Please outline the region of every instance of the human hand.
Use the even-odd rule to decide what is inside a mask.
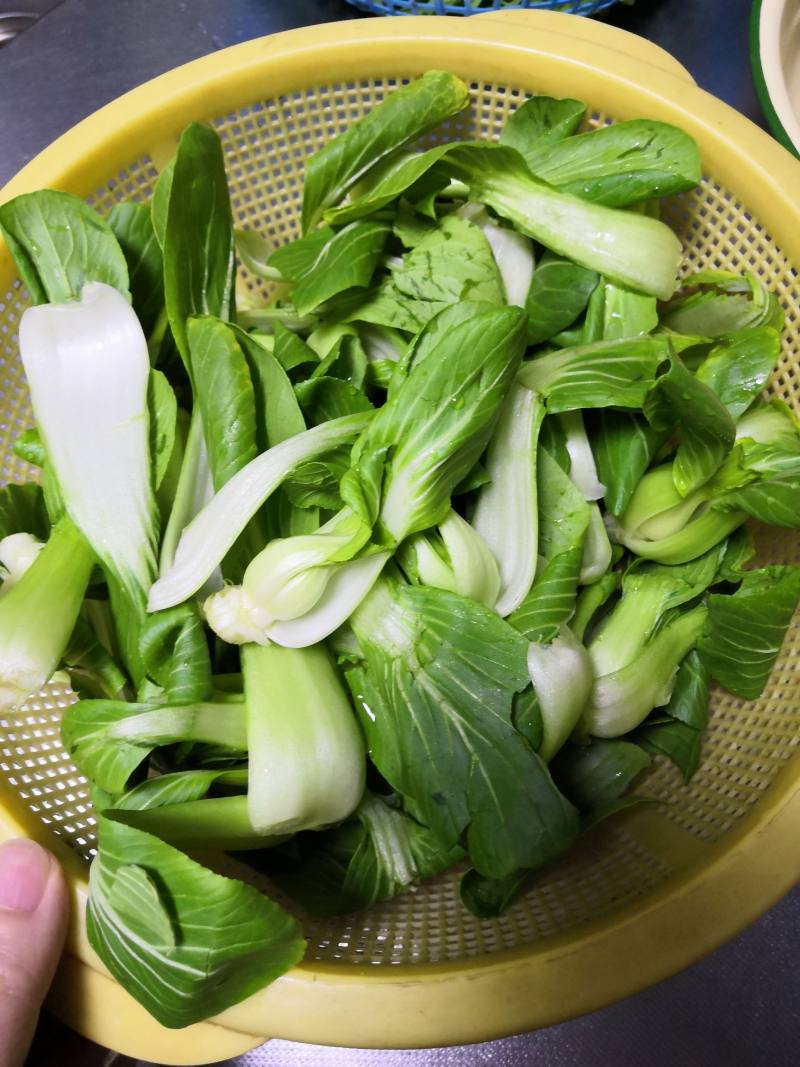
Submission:
[[[42,1002],[49,986],[63,946],[68,913],[66,887],[61,870],[51,854],[30,840],[13,840],[0,845],[0,1067],[18,1067],[23,1063],[33,1036]]]

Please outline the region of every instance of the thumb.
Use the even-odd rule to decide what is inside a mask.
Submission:
[[[63,946],[68,911],[66,889],[61,870],[52,855],[33,841],[15,840],[0,845],[0,1067],[17,1067],[22,1064],[32,1039],[41,1005],[50,983]]]

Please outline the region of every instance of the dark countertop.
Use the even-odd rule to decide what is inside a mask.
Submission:
[[[579,1067],[789,1067],[797,1062],[797,1040],[800,1029],[800,980],[797,963],[800,935],[800,887],[730,943],[676,977],[599,1012],[537,1033],[462,1048],[400,1053],[326,1049],[277,1041],[239,1061],[249,1067],[466,1067],[481,1065]],[[342,0],[114,0],[65,0],[0,51],[0,184],[6,181],[43,147],[83,117],[130,88],[174,66],[228,45],[276,31],[318,22],[362,17]],[[605,21],[644,35],[666,48],[688,68],[700,85],[764,126],[749,72],[747,29],[750,0],[640,0],[632,7],[620,5],[605,14]],[[51,1021],[44,1022],[30,1059],[30,1067],[88,1067],[110,1063],[99,1051],[71,1037]],[[47,9],[55,0],[14,0],[5,6],[15,12]]]

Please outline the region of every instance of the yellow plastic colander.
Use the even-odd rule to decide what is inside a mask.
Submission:
[[[773,903],[800,877],[800,627],[794,624],[763,698],[746,704],[717,691],[699,772],[687,789],[670,766],[657,761],[640,790],[660,801],[604,823],[537,879],[535,886],[500,919],[480,923],[459,905],[457,875],[445,875],[363,914],[306,924],[309,944],[306,962],[268,988],[210,1022],[179,1031],[164,1030],[110,978],[86,942],[82,917],[95,828],[86,787],[59,743],[59,715],[72,694],[52,688],[21,710],[0,717],[0,838],[26,833],[55,849],[69,872],[75,906],[69,943],[49,1004],[56,1014],[92,1039],[134,1057],[176,1064],[205,1063],[236,1055],[273,1036],[326,1044],[397,1048],[477,1041],[544,1026],[602,1006],[670,975],[720,944]],[[593,123],[643,116],[677,123],[699,141],[706,175],[699,190],[669,202],[666,217],[685,242],[687,268],[714,267],[754,271],[781,297],[787,320],[782,361],[769,387],[800,415],[800,164],[747,120],[696,87],[685,70],[663,51],[627,33],[569,15],[516,12],[468,19],[430,18],[357,21],[296,31],[240,45],[186,65],[142,86],[91,116],[40,155],[0,193],[0,201],[43,186],[64,189],[89,199],[103,213],[121,198],[146,198],[188,120],[209,120],[223,139],[237,224],[258,228],[278,242],[296,233],[305,158],[403,82],[432,67],[451,70],[471,85],[472,111],[451,121],[444,137],[496,137],[508,114],[533,91],[587,100]],[[11,442],[32,421],[17,351],[16,329],[26,301],[6,248],[0,248],[0,480],[27,481],[34,473],[11,453]],[[797,534],[758,531],[761,558],[775,562],[800,562]]]

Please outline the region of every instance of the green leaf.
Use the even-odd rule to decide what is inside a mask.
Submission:
[[[738,445],[720,474],[712,507],[721,511],[740,510],[772,525],[796,529],[800,524],[800,436],[792,419],[776,407],[772,406],[758,408],[742,418],[737,426]]]
[[[296,282],[306,276],[311,270],[315,261],[335,235],[334,229],[328,225],[313,232],[300,237],[281,246],[272,253],[268,260],[269,266],[275,269],[286,279]]]
[[[342,314],[348,322],[367,323],[388,327],[411,334],[417,334],[436,313],[446,305],[441,301],[435,303],[405,297],[396,290],[389,275],[380,285],[365,296],[359,294],[345,299],[341,306],[337,307],[337,314]]]
[[[674,689],[669,703],[663,711],[666,715],[683,722],[697,730],[704,730],[708,722],[710,691],[710,674],[705,661],[697,650],[692,650],[683,661],[678,671]]]
[[[784,322],[784,315],[776,295],[768,290],[755,275],[748,273],[743,276],[720,270],[716,271],[703,271],[683,279],[683,290],[662,310],[661,325],[678,333],[707,337],[719,337],[739,331],[768,325],[780,331]]]
[[[500,136],[500,143],[517,149],[527,162],[539,158],[557,144],[576,132],[586,114],[586,106],[583,102],[572,99],[558,99],[542,95],[529,98],[508,117]]]
[[[393,227],[394,234],[406,249],[413,248],[436,228],[436,222],[417,213],[415,209],[402,199],[398,205]],[[449,145],[439,146],[444,149],[449,149]]]
[[[146,334],[152,331],[164,304],[163,271],[163,260],[161,248],[155,234],[149,205],[126,202],[121,202],[114,205],[108,217],[108,223],[118,241],[127,262],[133,306]]]
[[[62,720],[61,733],[64,745],[78,768],[97,786],[111,794],[118,794],[125,791],[132,776],[145,761],[155,745],[139,744],[109,739],[108,732],[113,725],[131,716],[140,715],[151,710],[152,705],[131,703],[118,700],[81,700],[67,709]]]
[[[326,421],[354,413],[372,410],[373,406],[362,391],[349,382],[333,377],[324,376],[311,378],[295,387],[295,392],[308,425],[318,425]]]
[[[603,314],[602,337],[606,340],[615,340],[650,334],[658,325],[658,315],[655,297],[636,292],[608,281],[603,282]]]
[[[676,719],[651,725],[646,725],[633,734],[635,741],[647,750],[667,757],[676,765],[683,775],[685,785],[689,782],[698,768],[701,754],[702,732]]]
[[[576,812],[555,789],[546,767],[511,723],[512,697],[529,683],[526,662],[528,642],[487,608],[453,594],[423,587],[406,587],[384,581],[378,583],[350,620],[366,657],[364,670],[351,671],[348,675],[374,763],[393,788],[413,799],[414,809],[444,844],[457,842],[466,828],[469,854],[476,869],[488,876],[501,877],[520,867],[539,867],[568,846],[577,834]]]
[[[736,583],[740,583],[745,572],[744,567],[755,556],[755,547],[752,532],[748,527],[742,526],[732,534],[727,540],[724,553],[718,569],[716,580]]]
[[[325,220],[334,224],[347,223],[367,216],[391,203],[398,197],[412,189],[449,150],[450,144],[443,144],[423,152],[396,152],[371,169],[359,189],[359,195],[348,203],[325,212]],[[411,218],[408,214],[400,225],[400,233],[395,226],[395,232],[409,248],[418,243],[417,237],[432,228],[421,223],[412,229]],[[403,240],[402,234],[413,237],[410,242]],[[437,182],[435,186],[437,193],[441,183]]]
[[[313,368],[319,363],[319,357],[312,347],[280,323],[276,323],[273,335],[273,344],[272,353],[287,373],[300,368],[308,367]],[[249,334],[250,339],[255,341],[255,335]]]
[[[388,398],[353,448],[352,472],[342,484],[342,497],[372,524],[378,518],[390,537],[398,542],[413,533],[440,523],[449,509],[451,493],[479,458],[487,443],[499,409],[515,375],[525,342],[525,314],[519,309],[462,304],[457,323],[441,338],[436,324],[432,325],[432,348],[422,334],[407,376]]]
[[[337,512],[342,506],[338,485],[350,466],[350,447],[344,446],[333,451],[323,459],[311,460],[297,468],[291,479],[287,481],[284,487],[286,494],[296,508],[321,508]]]
[[[85,284],[93,281],[109,284],[130,300],[128,267],[122,251],[109,225],[86,202],[71,194],[50,189],[19,196],[0,206],[0,228],[22,279],[34,304],[61,303],[78,299]]]
[[[24,532],[32,535],[41,541],[47,541],[50,531],[50,524],[45,506],[43,493],[40,486],[32,483],[22,485],[10,484],[0,489],[0,539],[16,533]]]
[[[560,190],[599,203],[614,207],[623,207],[653,198],[667,196],[692,189],[700,182],[702,173],[698,146],[692,137],[676,126],[645,119],[636,119],[616,123],[543,145],[535,152],[528,153],[527,162],[537,176]]]
[[[623,514],[641,478],[670,434],[670,430],[657,430],[637,412],[611,409],[602,409],[597,412],[590,438],[600,480],[606,487],[604,499],[607,510],[613,515],[619,516]]]
[[[460,860],[465,854],[460,846],[443,847],[432,832],[403,811],[396,798],[368,793],[350,820],[333,830],[299,835],[278,854],[272,853],[267,861],[270,877],[293,899],[314,916],[327,917],[359,911],[396,895],[418,880],[440,873]]]
[[[502,305],[505,301],[503,286],[490,245],[480,228],[466,219],[454,215],[445,217],[436,231],[403,257],[403,266],[392,270],[392,288],[403,297],[444,305],[470,300]]]
[[[707,482],[718,469],[732,448],[736,434],[735,424],[725,405],[709,387],[689,372],[678,357],[673,357],[669,371],[659,378],[655,388],[671,408],[675,421],[680,421],[681,437],[673,465],[673,478],[678,491],[684,498]]]
[[[452,305],[441,312],[415,337],[407,347],[401,360],[396,363],[394,378],[389,387],[389,400],[407,378],[410,367],[419,364],[437,350],[438,346],[449,336],[452,331],[472,318],[481,311],[490,311],[494,305],[464,301]]]
[[[185,603],[147,616],[140,635],[140,653],[146,674],[163,689],[168,702],[178,704],[190,704],[207,697],[211,689],[211,664],[204,630],[195,604]]]
[[[298,361],[301,355],[298,346],[303,348],[302,361],[307,362],[306,352],[316,364],[316,357],[307,345],[280,324],[276,324],[274,352],[270,353],[237,327],[233,328],[235,336],[247,360],[255,393],[258,451],[262,452],[305,430],[306,425],[291,383],[287,375],[287,364],[292,362],[292,352]]]
[[[518,609],[509,616],[507,621],[531,642],[550,643],[558,634],[562,625],[568,622],[574,611],[583,553],[583,538],[579,537],[574,546],[552,557],[537,577],[529,593]]]
[[[713,594],[708,600],[709,619],[707,632],[699,644],[700,653],[711,675],[730,692],[743,699],[752,700],[759,697],[767,683],[800,596],[800,566],[773,566],[745,573],[740,588],[733,595]]]
[[[795,469],[774,474],[745,487],[727,494],[721,499],[715,501],[713,507],[722,510],[739,510],[770,525],[796,529],[800,526],[800,462]]]
[[[551,765],[553,776],[564,795],[583,812],[590,813],[603,809],[623,797],[637,776],[650,765],[650,759],[638,745],[619,740],[605,740],[595,739],[589,746],[565,745]]]
[[[218,491],[258,454],[258,434],[255,392],[243,346],[252,350],[254,346],[243,333],[213,317],[190,317],[186,322],[192,374],[194,381],[195,409],[201,419],[212,485]],[[225,580],[239,581],[250,559],[262,549],[268,536],[258,515],[247,526],[239,542],[225,560],[222,570]]]
[[[455,488],[453,492],[453,496],[463,495],[479,489],[490,481],[490,477],[487,470],[480,461],[475,463],[472,468]]]
[[[350,187],[389,155],[466,107],[469,98],[466,86],[454,75],[440,71],[428,71],[422,77],[390,93],[382,103],[314,154],[306,164],[302,218],[303,231],[307,232],[317,223],[325,209],[339,202]]]
[[[596,285],[590,294],[585,313],[581,319],[569,329],[563,330],[552,339],[553,344],[566,348],[572,348],[604,340],[604,331],[606,327],[605,316],[605,288],[607,284],[604,280],[603,284]]]
[[[768,326],[739,332],[735,336],[723,338],[712,350],[696,371],[696,377],[716,394],[735,420],[742,415],[753,403],[763,390],[780,357],[780,336],[776,330]]]
[[[574,614],[570,623],[570,628],[578,640],[585,641],[587,633],[596,615],[620,586],[621,576],[620,571],[610,571],[596,582],[588,586],[583,587],[577,597]]]
[[[92,866],[87,911],[87,929],[90,942],[111,973],[162,1025],[177,1029],[216,1015],[272,982],[301,959],[306,949],[298,922],[255,888],[212,873],[153,836],[103,817],[99,818],[99,853]],[[142,874],[122,874],[123,888],[119,888],[120,875],[133,867]]]
[[[181,420],[181,447],[180,464],[177,469],[171,469],[170,474],[173,485],[172,499],[164,501],[164,490],[160,494],[162,511],[168,511],[168,517],[161,541],[158,566],[162,569],[169,567],[173,560],[177,544],[184,530],[193,520],[213,490],[212,480],[199,405],[195,405],[186,425],[185,418]]]
[[[148,385],[148,406],[150,417],[150,451],[153,468],[153,489],[158,489],[161,485],[170,462],[175,444],[177,419],[177,402],[174,391],[163,373],[152,368]]]
[[[62,720],[62,736],[65,746],[78,766],[94,784],[111,794],[118,795],[130,788],[130,780],[155,748],[185,742],[200,742],[213,746],[228,759],[243,757],[247,750],[247,741],[244,704],[210,704],[166,705],[161,697],[159,703],[132,703],[121,700],[94,699],[81,701],[69,707]]]
[[[292,300],[299,314],[304,316],[335,295],[350,289],[367,287],[378,264],[390,229],[387,224],[372,222],[359,222],[349,224],[329,239],[300,278],[292,293]]]
[[[599,276],[595,271],[579,266],[568,259],[546,252],[536,266],[526,302],[526,310],[528,314],[528,345],[536,345],[549,340],[572,324],[584,310],[592,292],[598,284]]]
[[[460,900],[467,910],[480,919],[490,919],[501,915],[522,890],[533,873],[527,870],[519,870],[499,879],[485,877],[472,868],[463,875],[460,885]]]
[[[282,835],[267,837],[253,829],[248,815],[246,794],[210,797],[161,806],[156,809],[134,810],[118,807],[113,803],[102,812],[107,818],[152,835],[184,852],[205,851],[242,851],[259,850],[276,845],[286,838]],[[187,745],[193,760],[198,759],[198,745]]]
[[[194,386],[195,401],[200,411],[214,488],[218,489],[257,455],[255,397],[247,362],[232,330],[216,317],[189,317],[186,322],[186,337]]]
[[[165,243],[169,203],[174,174],[175,158],[173,157],[160,173],[155,185],[151,205],[151,217],[154,231],[156,238],[163,253]]]
[[[247,787],[247,768],[239,770],[193,770],[160,775],[145,780],[115,800],[114,805],[115,810],[151,810],[173,805],[184,804],[201,799],[207,795],[212,787],[220,785],[226,788],[245,791]]]
[[[514,695],[512,703],[512,721],[515,728],[527,741],[533,750],[538,752],[543,740],[544,730],[544,720],[538,697],[535,689],[532,684]]]
[[[182,742],[201,743],[223,750],[229,759],[242,756],[247,752],[246,711],[245,704],[240,701],[219,704],[204,702],[187,705],[172,705],[152,706],[135,715],[125,717],[119,722],[110,725],[106,731],[109,743],[117,741],[153,747],[177,744]]]
[[[14,440],[12,447],[14,455],[33,466],[44,468],[46,460],[46,451],[38,428],[30,427]]]
[[[280,281],[284,280],[282,273],[268,262],[275,249],[271,242],[261,234],[255,231],[236,228],[235,233],[236,250],[241,261],[245,268],[257,276],[272,281]]]
[[[582,543],[590,522],[590,507],[569,477],[545,449],[539,448],[537,471],[539,510],[539,553],[548,563],[558,557],[569,552]]]
[[[191,363],[186,320],[192,315],[213,316],[226,320],[233,318],[235,266],[233,224],[222,148],[218,135],[211,128],[196,122],[188,125],[182,133],[174,163],[163,248],[165,301],[173,338],[188,370]]]
[[[581,820],[581,827],[583,832],[587,832],[602,821],[618,813],[643,804],[657,803],[655,798],[644,796],[631,795],[622,798],[583,816]]]
[[[137,941],[151,944],[161,951],[176,948],[176,939],[169,913],[161,901],[156,883],[143,868],[133,865],[121,865],[116,872],[108,894],[108,906],[118,917],[120,922],[128,927]]]
[[[621,340],[603,341],[550,353],[524,363],[519,375],[521,383],[545,396],[549,413],[610,406],[628,408],[641,408],[645,397],[654,384],[659,366],[670,355],[669,342],[664,336],[645,336]]]
[[[438,227],[405,256],[402,263],[379,288],[348,312],[348,320],[368,322],[405,329],[415,332],[435,315],[449,305],[467,301],[483,302],[501,306],[505,304],[505,296],[501,278],[489,243],[479,227],[459,216],[447,216]]]
[[[123,700],[127,681],[125,675],[105,647],[101,644],[89,622],[84,617],[79,616],[63,658],[63,663],[69,674],[71,686],[81,697],[114,700]]]
[[[311,374],[311,378],[334,377],[351,384],[361,390],[364,384],[368,363],[367,357],[358,335],[353,331],[340,336],[330,350],[320,361]],[[351,326],[344,329],[352,330]]]

